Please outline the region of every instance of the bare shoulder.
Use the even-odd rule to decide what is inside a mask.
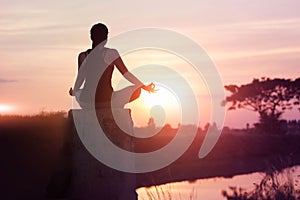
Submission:
[[[84,52],[80,52],[78,56],[79,59],[85,58],[86,56],[86,51],[82,51]]]
[[[108,54],[110,56],[119,56],[119,53],[117,49],[111,48],[107,48],[106,54]]]
[[[110,64],[111,63],[115,61],[116,59],[120,57],[119,52],[115,49],[108,48],[106,49],[105,58],[105,62]]]

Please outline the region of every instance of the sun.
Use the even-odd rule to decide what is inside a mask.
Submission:
[[[0,104],[0,114],[6,114],[12,111],[13,109],[14,108],[10,105],[4,104]]]
[[[178,123],[181,119],[181,111],[180,104],[177,98],[176,94],[175,94],[168,88],[162,85],[160,85],[156,84],[156,89],[158,90],[154,93],[149,93],[145,91],[142,92],[140,97],[141,101],[140,104],[142,107],[143,113],[139,115],[142,116],[147,115],[152,118],[153,118],[156,125],[158,126],[162,126],[167,123],[170,124],[178,124]]]
[[[144,106],[146,106],[150,108],[154,106],[160,106],[164,108],[171,107],[176,107],[178,106],[178,102],[176,96],[169,90],[162,86],[159,86],[155,88],[158,90],[154,93],[150,93],[144,92],[142,95],[142,97],[144,101]]]
[[[162,127],[166,124],[169,124],[175,127],[181,122],[182,114],[181,104],[176,93],[168,87],[162,84],[154,83],[156,87],[154,88],[158,90],[154,93],[150,93],[144,90],[141,91],[140,97],[136,100],[126,105],[126,109],[127,108],[131,110],[131,116],[136,127],[144,127],[148,126],[150,118],[154,119],[154,122],[157,127]]]

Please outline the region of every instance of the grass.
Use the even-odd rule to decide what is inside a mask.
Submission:
[[[299,185],[300,175],[294,176],[295,168],[288,168],[282,172],[276,171],[270,173],[266,173],[263,179],[258,183],[254,183],[255,188],[253,190],[247,191],[245,189],[238,187],[229,187],[229,191],[225,190],[222,191],[222,195],[229,200],[300,200],[300,189]]]
[[[148,188],[144,188],[146,193],[146,197],[142,198],[142,200],[196,200],[197,198],[197,190],[193,187],[188,196],[183,194],[179,191],[176,190],[174,183],[170,183],[168,184],[159,186],[155,186]]]

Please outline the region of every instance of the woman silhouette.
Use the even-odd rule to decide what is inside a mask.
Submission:
[[[132,101],[139,97],[140,91],[141,88],[149,92],[155,92],[154,85],[153,83],[146,86],[137,78],[133,74],[129,72],[117,50],[115,49],[106,48],[105,46],[107,39],[108,32],[108,28],[102,23],[97,24],[93,25],[90,31],[90,35],[92,42],[92,48],[80,53],[78,57],[78,71],[87,57],[89,53],[97,47],[100,51],[101,56],[99,58],[102,62],[104,66],[98,66],[101,67],[107,67],[99,80],[98,85],[96,91],[95,99],[95,104],[96,108],[110,107],[112,98],[113,90],[111,83],[113,70],[114,70],[115,66],[125,78],[129,81],[134,84],[135,88],[139,88],[134,91],[128,101]],[[69,93],[70,95],[75,96],[77,100],[82,108],[88,108],[92,97],[86,94],[89,92],[85,90],[85,86],[81,89],[82,84],[88,84],[87,77],[81,76],[79,76],[79,72],[74,86],[74,89],[70,88]],[[124,96],[122,93],[118,96]],[[123,93],[128,91],[124,91]]]
[[[151,92],[155,92],[155,87],[153,83],[145,85],[137,78],[133,74],[129,72],[116,49],[112,49],[105,47],[107,39],[108,31],[107,27],[101,23],[93,25],[90,31],[92,43],[92,48],[80,53],[78,57],[78,72],[73,89],[70,87],[69,94],[75,97],[81,107],[86,110],[89,116],[89,109],[96,109],[98,121],[101,126],[104,133],[114,144],[128,151],[132,151],[134,147],[132,141],[132,137],[125,133],[119,127],[114,119],[112,105],[114,109],[114,97],[121,103],[117,103],[117,110],[121,110],[117,115],[122,117],[122,121],[128,122],[128,127],[133,128],[129,110],[122,109],[126,103],[134,100],[139,97],[141,89]],[[88,193],[89,197],[83,199],[91,199],[90,196],[100,196],[104,199],[116,199],[137,200],[137,195],[135,192],[135,176],[127,177],[127,175],[117,171],[112,172],[104,166],[100,167],[100,164],[93,159],[89,160],[91,156],[87,156],[87,161],[82,161],[89,170],[85,171],[91,176],[90,180],[86,178],[87,184],[75,185],[74,196]],[[113,91],[112,84],[111,85],[113,69],[116,67],[127,80],[134,84],[134,86],[128,87],[120,91]],[[95,179],[99,176],[99,171],[103,174],[110,174],[116,178],[102,178],[100,181],[105,182],[105,189],[99,190],[99,185],[95,184],[89,184]],[[105,68],[99,81],[96,72],[99,67]],[[97,86],[95,95],[90,93],[94,93],[88,90],[95,85]],[[82,145],[77,136],[75,142],[77,146]],[[89,121],[85,121],[85,126],[89,129]],[[119,173],[126,178],[117,178]],[[101,147],[105,148],[105,144]],[[96,107],[92,108],[93,104]],[[79,88],[83,85],[82,89]],[[91,65],[88,65],[89,61]],[[114,188],[108,188],[112,186]],[[95,104],[92,103],[94,100]]]

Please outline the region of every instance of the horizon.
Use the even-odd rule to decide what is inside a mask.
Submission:
[[[216,126],[217,129],[225,129],[229,128],[231,130],[246,130],[247,128],[247,124],[245,124],[245,126],[236,127],[232,127],[224,125],[223,127],[219,127],[221,126],[215,123],[215,122],[211,123],[207,121],[200,122],[197,126],[197,124],[184,124],[176,123],[178,124],[172,123],[173,124],[165,123],[161,125],[156,124],[155,120],[151,117],[149,117],[148,121],[152,118],[154,123],[155,124],[150,124],[134,125],[133,127],[136,129],[149,129],[147,128],[161,129],[165,127],[169,127],[172,129],[177,129],[181,126],[186,127],[191,127],[191,126],[199,128],[203,130],[205,129],[205,126],[209,124],[211,126]],[[68,112],[71,110],[67,111],[63,110],[57,111],[47,111],[43,110],[37,113],[25,114],[1,114],[0,112],[0,118],[26,118],[47,117],[52,117],[58,114],[63,114],[65,119],[69,118],[68,117]],[[300,119],[281,119],[284,120],[288,123],[294,121],[296,121],[296,123],[300,123]],[[249,124],[249,129],[255,129],[254,125]]]

